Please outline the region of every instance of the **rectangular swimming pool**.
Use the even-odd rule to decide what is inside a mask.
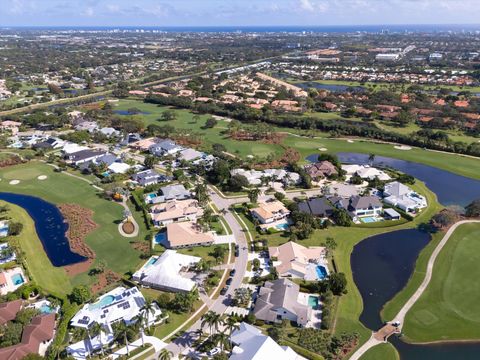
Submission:
[[[318,297],[314,296],[309,296],[308,299],[308,306],[314,309],[318,308],[319,304],[319,300]]]
[[[364,223],[371,223],[379,221],[376,219],[378,218],[372,217],[362,217],[361,219],[360,217],[360,221]]]
[[[318,279],[322,280],[328,276],[328,272],[325,267],[321,265],[317,265],[315,269],[317,274]]]
[[[17,273],[12,276],[11,279],[14,285],[19,286],[17,285],[22,285],[25,281],[22,275]]]

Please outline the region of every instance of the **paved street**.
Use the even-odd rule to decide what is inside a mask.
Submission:
[[[247,236],[234,216],[228,209],[231,204],[238,201],[231,202],[232,200],[223,198],[215,192],[212,191],[210,195],[212,201],[218,209],[224,209],[228,211],[223,215],[231,229],[236,241],[239,246],[239,256],[235,258],[235,262],[233,267],[236,271],[228,291],[224,296],[221,295],[209,305],[209,309],[217,313],[222,314],[226,311],[230,300],[234,293],[234,289],[239,288],[243,280],[245,274],[248,258]],[[198,337],[195,333],[201,326],[201,321],[199,320],[188,329],[183,336],[176,339],[166,347],[176,355],[183,353],[188,352],[191,344]]]

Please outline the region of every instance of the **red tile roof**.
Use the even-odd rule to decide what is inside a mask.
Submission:
[[[16,315],[20,310],[22,306],[23,301],[20,299],[0,304],[0,325],[2,325],[9,321],[14,320],[16,316]]]
[[[20,360],[30,353],[38,353],[41,343],[49,341],[54,338],[55,322],[55,314],[47,314],[49,315],[38,316],[33,319],[30,324],[25,327],[23,331],[21,343],[16,345],[0,349],[0,359],[5,360]]]

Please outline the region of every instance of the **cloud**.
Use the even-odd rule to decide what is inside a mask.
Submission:
[[[95,11],[94,11],[93,7],[86,7],[83,13],[83,15],[89,17],[93,17],[95,15]]]
[[[315,9],[311,1],[312,0],[299,0],[299,5],[301,10],[307,11],[309,12],[313,12]]]
[[[298,6],[301,11],[312,13],[323,13],[329,10],[329,4],[327,0],[299,0]]]

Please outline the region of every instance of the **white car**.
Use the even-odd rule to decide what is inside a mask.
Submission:
[[[220,348],[216,347],[207,352],[208,357],[209,356],[213,356],[219,353],[220,353]]]

